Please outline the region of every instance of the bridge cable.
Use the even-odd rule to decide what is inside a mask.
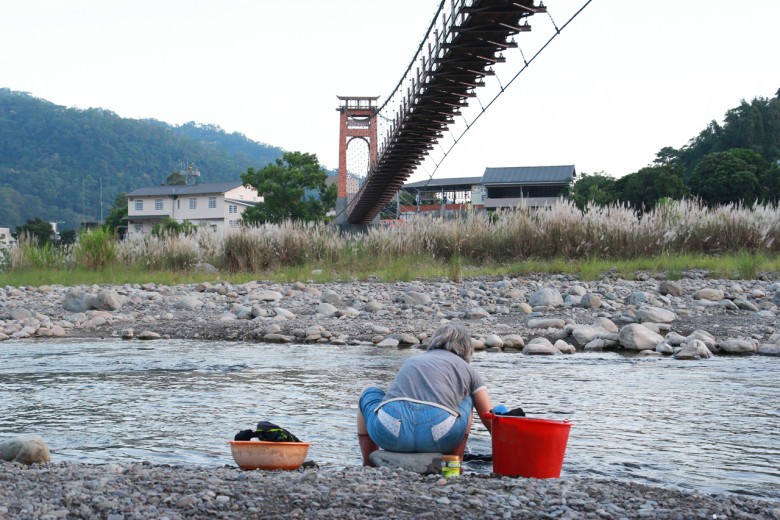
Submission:
[[[418,187],[418,189],[427,187],[440,166],[448,156],[455,146],[487,110],[498,98],[530,65],[569,24],[593,1],[591,0],[586,0],[582,7],[573,14],[561,28],[559,29],[550,15],[550,18],[556,31],[534,55],[530,59],[526,61],[524,53],[520,50],[522,56],[525,64],[509,81],[505,87],[502,87],[501,91],[497,94],[484,106],[477,95],[476,98],[482,108],[470,125],[455,139],[453,144],[447,151],[438,163],[431,158],[436,166],[433,171],[429,176],[424,185]]]
[[[509,81],[487,104],[483,105],[478,95],[475,96],[480,105],[481,110],[474,119],[457,138],[453,138],[454,142],[444,154],[441,160],[437,163],[433,157],[428,156],[435,166],[433,170],[428,176],[426,183],[417,189],[427,187],[435,174],[454,148],[471,128],[499,97],[530,65],[549,45],[593,0],[586,0],[582,6],[559,28],[548,11],[547,13],[556,31],[528,61],[520,48],[521,55],[525,64]],[[440,13],[444,7],[446,0],[442,0],[432,21],[423,39],[419,45],[416,53],[409,64],[404,74],[393,92],[398,91],[404,80],[415,63],[417,58],[434,27]],[[340,212],[334,218],[336,219],[345,212],[349,210],[358,200],[365,187],[365,183]],[[383,105],[377,109],[377,115],[381,112],[393,96],[389,96]],[[384,120],[391,121],[390,119],[382,116]],[[444,149],[439,142],[440,148]],[[461,115],[465,120],[465,116]]]

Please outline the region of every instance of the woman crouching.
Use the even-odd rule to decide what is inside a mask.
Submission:
[[[472,420],[472,408],[476,408],[480,417],[493,408],[483,377],[469,364],[473,354],[471,339],[465,327],[454,324],[447,324],[440,327],[431,338],[426,352],[410,357],[404,362],[386,393],[375,387],[365,387],[360,397],[357,418],[357,429],[364,465],[371,465],[369,455],[379,448],[394,452],[419,453],[435,452],[463,456]],[[491,422],[486,419],[482,423],[491,432]]]

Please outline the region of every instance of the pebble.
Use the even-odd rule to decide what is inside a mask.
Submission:
[[[0,462],[0,515],[10,520],[56,518],[167,519],[254,518],[330,518],[372,519],[449,518],[625,518],[630,519],[705,518],[780,519],[780,505],[776,502],[734,495],[713,495],[659,486],[575,476],[544,480],[469,474],[447,480],[435,475],[424,476],[403,470],[361,467],[331,468],[310,468],[291,471],[244,471],[228,466],[217,468],[140,464],[98,465],[71,463],[25,466]]]

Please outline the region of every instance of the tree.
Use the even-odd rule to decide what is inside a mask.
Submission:
[[[615,201],[613,190],[615,179],[602,172],[589,175],[584,173],[579,179],[568,186],[565,195],[569,198],[576,204],[578,208],[583,209],[590,203],[597,205],[606,205]]]
[[[18,239],[25,235],[33,238],[40,246],[47,242],[52,242],[54,233],[52,226],[49,222],[43,221],[38,217],[28,220],[24,225],[16,227],[14,236]]]
[[[731,150],[724,152],[716,152],[708,154],[697,163],[690,177],[689,186],[692,194],[700,197],[706,202],[711,205],[741,202],[751,204],[762,195],[758,181],[756,164],[752,164],[742,158],[748,150],[742,151]]]
[[[179,172],[173,172],[166,178],[165,185],[186,185],[186,177]]]
[[[60,244],[64,246],[65,245],[75,244],[77,238],[76,231],[72,229],[61,231],[60,236]]]
[[[315,154],[296,152],[285,152],[283,157],[259,170],[251,168],[241,176],[245,186],[255,188],[264,201],[244,211],[242,221],[253,224],[266,223],[279,223],[288,219],[296,221],[316,221],[323,220],[327,211],[335,207],[337,193],[335,185],[326,186],[327,173],[320,165]],[[306,190],[314,190],[307,195]]]
[[[653,208],[659,199],[681,199],[689,192],[683,182],[683,167],[670,164],[646,167],[634,173],[624,176],[615,182],[613,189],[618,200],[625,203],[639,211],[647,211]]]
[[[124,238],[127,228],[128,205],[126,193],[120,193],[114,198],[113,207],[105,220],[105,224],[111,232],[116,233],[120,239]]]

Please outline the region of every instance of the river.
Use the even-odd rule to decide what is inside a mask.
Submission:
[[[23,433],[41,434],[51,449],[53,460],[92,463],[143,461],[172,464],[215,465],[233,464],[227,442],[240,430],[253,427],[260,419],[275,422],[312,444],[308,458],[321,465],[340,466],[360,464],[354,427],[357,395],[369,382],[386,387],[405,358],[421,351],[355,346],[305,345],[272,345],[230,342],[167,340],[148,342],[109,340],[65,340],[61,341],[7,341],[0,344],[0,439]],[[764,357],[721,357],[694,362],[624,356],[616,353],[583,353],[552,357],[478,352],[472,362],[488,382],[493,402],[523,407],[529,416],[573,422],[562,472],[713,492],[726,492],[776,498],[780,483],[780,396],[777,385],[780,359]],[[490,437],[477,419],[468,444],[470,453],[490,454]],[[465,470],[487,473],[492,468],[489,463],[471,462]]]

